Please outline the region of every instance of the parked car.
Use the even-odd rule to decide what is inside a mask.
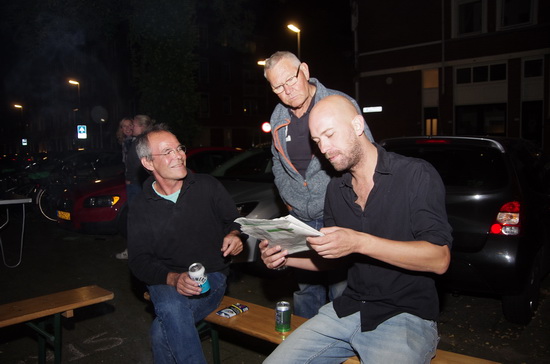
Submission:
[[[270,144],[250,149],[229,160],[214,170],[211,174],[220,180],[234,200],[241,217],[264,219],[270,219],[287,215],[288,211],[281,199],[274,184],[274,177],[272,171],[272,156]],[[245,243],[243,252],[234,258],[234,262],[254,262],[258,260],[258,240],[250,236]]]
[[[386,150],[413,157],[425,159],[437,169],[446,187],[446,202],[448,218],[453,230],[453,241],[451,262],[448,272],[442,277],[444,286],[451,290],[501,296],[504,316],[508,321],[523,324],[529,323],[539,301],[540,282],[550,269],[550,165],[539,149],[525,140],[509,138],[477,137],[405,137],[384,140],[380,143]]]
[[[60,199],[56,202],[57,210],[57,222],[62,227],[84,233],[95,234],[126,234],[127,203],[125,179],[123,171],[117,174],[101,178],[89,179],[72,185],[64,191]],[[241,148],[221,147],[202,147],[198,148],[190,148],[187,152],[187,166],[196,172],[207,173],[230,158],[242,152]]]

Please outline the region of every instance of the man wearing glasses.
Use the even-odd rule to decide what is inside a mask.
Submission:
[[[299,60],[292,52],[280,51],[273,54],[266,62],[264,74],[274,93],[278,95],[281,102],[275,107],[270,120],[273,139],[272,149],[273,157],[273,171],[277,188],[281,197],[289,209],[289,213],[318,230],[323,226],[323,212],[326,188],[330,179],[335,173],[333,169],[320,154],[310,137],[308,123],[310,110],[320,100],[330,95],[342,95],[349,99],[360,114],[360,108],[354,100],[340,91],[328,89],[315,78],[310,78],[309,65]],[[316,315],[321,306],[340,295],[346,286],[346,272],[312,272],[296,269],[295,274],[300,289],[294,293],[294,313],[303,317],[310,318]],[[372,142],[372,134],[365,123],[365,133]]]
[[[193,173],[186,168],[186,149],[162,123],[136,138],[136,150],[142,164],[152,175],[143,183],[143,190],[131,202],[128,220],[128,240],[129,266],[135,276],[146,284],[155,309],[156,316],[150,330],[153,353],[155,363],[206,363],[198,333],[195,325],[219,306],[225,292],[230,258],[243,250],[239,227],[234,221],[239,216],[234,202],[220,182],[210,175]],[[205,267],[210,289],[204,293],[198,283],[189,277],[188,270],[191,265],[198,262]]]

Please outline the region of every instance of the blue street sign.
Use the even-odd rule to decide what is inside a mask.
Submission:
[[[77,135],[78,139],[87,139],[87,126],[85,125],[78,125],[77,128]]]

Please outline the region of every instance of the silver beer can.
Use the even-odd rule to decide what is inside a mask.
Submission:
[[[204,266],[200,263],[193,263],[189,268],[188,273],[190,277],[198,283],[202,289],[200,294],[205,293],[210,290],[210,285],[208,281],[207,275],[206,275]]]

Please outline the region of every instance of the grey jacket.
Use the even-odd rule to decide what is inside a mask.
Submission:
[[[273,140],[272,148],[273,158],[273,171],[275,178],[275,184],[283,201],[292,208],[294,214],[302,221],[311,221],[323,217],[323,212],[326,189],[330,178],[336,173],[326,161],[321,162],[318,157],[314,155],[306,171],[306,178],[304,179],[291,162],[288,156],[286,141],[287,127],[290,122],[291,110],[280,102],[275,108],[270,120]],[[344,93],[324,87],[316,78],[310,78],[309,82],[317,87],[314,99],[314,103],[329,95],[341,95],[350,99],[361,115],[361,111],[355,100]],[[373,141],[372,134],[365,123],[365,132],[368,138]]]

